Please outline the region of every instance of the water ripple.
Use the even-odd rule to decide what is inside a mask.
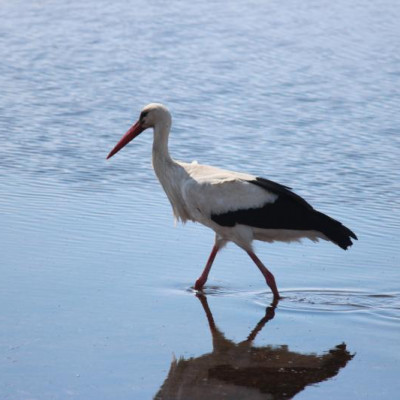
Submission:
[[[397,319],[400,321],[400,293],[396,292],[386,293],[374,293],[361,291],[340,289],[334,290],[330,289],[326,290],[320,289],[287,289],[280,292],[284,299],[279,304],[279,308],[286,311],[306,313],[313,312],[320,312],[324,313],[329,312],[339,313],[346,312],[366,312]],[[261,299],[256,301],[260,304],[264,304],[262,298],[264,294],[259,294]]]

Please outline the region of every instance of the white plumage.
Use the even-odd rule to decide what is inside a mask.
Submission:
[[[201,223],[215,231],[216,235],[215,244],[203,273],[196,282],[195,288],[199,290],[204,286],[217,251],[229,241],[234,242],[248,253],[263,274],[276,299],[280,297],[273,276],[252,251],[252,243],[253,239],[271,242],[276,240],[285,241],[294,241],[305,237],[315,241],[320,238],[331,241],[345,249],[352,244],[350,237],[356,239],[355,234],[338,222],[315,210],[303,199],[292,192],[285,186],[249,174],[229,171],[206,165],[201,165],[196,162],[186,163],[174,160],[170,157],[168,149],[168,139],[171,126],[171,116],[166,107],[160,104],[152,103],[143,109],[139,119],[127,132],[109,154],[107,158],[111,157],[145,129],[152,127],[154,131],[152,158],[154,170],[172,206],[175,218],[184,223],[188,220]]]

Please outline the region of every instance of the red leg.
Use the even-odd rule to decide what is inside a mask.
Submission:
[[[207,280],[211,267],[219,249],[219,247],[215,244],[210,254],[209,258],[205,267],[201,275],[196,281],[195,286],[194,285],[195,290],[202,290],[203,287]]]
[[[247,251],[248,255],[250,256],[261,272],[265,278],[268,285],[273,293],[274,297],[274,299],[278,299],[281,298],[279,294],[273,274],[264,266],[260,259],[256,256],[254,252],[250,251]]]

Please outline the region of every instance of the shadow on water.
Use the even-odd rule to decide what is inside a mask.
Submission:
[[[213,342],[213,351],[196,358],[173,360],[168,375],[154,399],[159,400],[176,399],[242,399],[290,399],[310,385],[327,380],[337,375],[353,357],[347,350],[344,343],[334,347],[322,355],[310,354],[304,354],[290,351],[286,345],[257,347],[253,346],[253,341],[269,320],[275,317],[276,302],[266,308],[265,314],[248,336],[246,340],[236,343],[226,338],[216,325],[205,295],[197,294],[205,312],[208,322]]]

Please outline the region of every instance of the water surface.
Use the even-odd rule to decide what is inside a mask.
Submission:
[[[400,164],[399,5],[393,0],[365,2],[289,1],[283,4],[271,1],[193,3],[145,1],[30,2],[5,0],[0,7],[0,222],[0,328],[0,398],[8,400],[176,398],[173,389],[192,379],[202,379],[191,397],[263,399],[267,398],[326,399],[392,399],[398,397],[400,368],[399,179]],[[258,271],[244,252],[232,245],[218,255],[202,299],[190,289],[202,269],[213,244],[213,233],[198,225],[174,226],[170,207],[152,172],[150,160],[152,135],[147,131],[108,162],[105,156],[138,115],[141,107],[154,100],[167,104],[174,116],[170,147],[174,158],[250,172],[288,185],[322,211],[350,226],[360,240],[346,253],[330,243],[256,244],[257,254],[274,273],[285,299],[271,309],[271,295]],[[278,381],[292,382],[285,392]]]

